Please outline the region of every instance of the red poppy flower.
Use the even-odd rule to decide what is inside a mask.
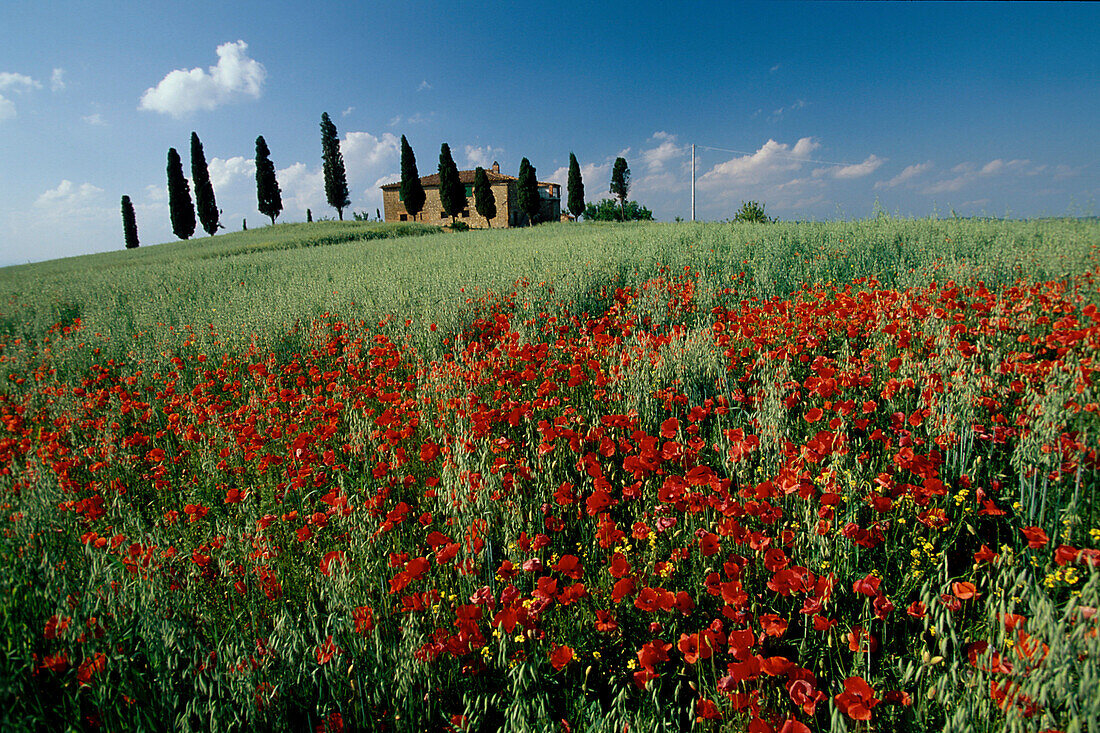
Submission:
[[[323,665],[329,662],[333,657],[342,653],[342,649],[335,645],[332,635],[329,635],[324,643],[318,646],[315,651],[316,660],[319,665]]]
[[[1038,549],[1043,547],[1047,544],[1049,540],[1048,536],[1044,530],[1038,527],[1032,526],[1021,528],[1021,532],[1027,540],[1028,547],[1034,549]]]
[[[722,713],[714,702],[706,698],[701,697],[696,701],[695,706],[696,722],[700,722],[707,720],[722,719]]]
[[[952,588],[956,597],[961,600],[968,600],[974,598],[980,597],[981,594],[977,592],[976,587],[973,583],[963,581],[953,583]]]
[[[557,670],[561,670],[574,659],[574,650],[570,647],[565,645],[559,646],[552,644],[552,649],[549,656],[552,666]]]
[[[602,610],[597,610],[597,618],[595,625],[597,631],[608,633],[612,633],[618,629],[618,624],[615,618],[610,612]]]
[[[613,602],[618,603],[624,598],[634,594],[635,590],[635,581],[630,577],[624,577],[615,584],[612,590],[612,598]]]
[[[846,679],[844,683],[844,692],[835,696],[834,700],[839,710],[854,720],[871,720],[871,710],[881,701],[874,697],[874,691],[868,683],[861,677],[855,676]]]
[[[622,578],[631,572],[631,566],[622,553],[615,553],[612,558],[609,568],[610,574],[616,578]]]
[[[867,576],[854,582],[853,585],[853,592],[873,598],[879,594],[879,589],[882,579],[869,573]]]
[[[784,635],[788,626],[787,620],[775,614],[761,614],[758,619],[765,634],[769,636],[780,637]]]

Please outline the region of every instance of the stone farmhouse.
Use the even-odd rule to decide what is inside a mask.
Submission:
[[[527,224],[527,217],[519,208],[517,197],[518,178],[500,173],[500,165],[496,161],[486,172],[495,199],[497,216],[489,222],[476,211],[473,193],[475,170],[459,170],[460,181],[465,187],[467,204],[457,219],[475,227],[511,227]],[[447,223],[451,218],[443,212],[439,192],[439,175],[437,173],[419,178],[426,195],[424,206],[417,218],[421,221],[431,223]],[[542,205],[539,222],[558,221],[561,217],[561,185],[549,182],[538,182]],[[411,220],[401,200],[399,182],[381,186],[383,196],[384,218],[386,222],[407,221]]]

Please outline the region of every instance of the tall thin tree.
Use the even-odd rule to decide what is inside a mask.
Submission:
[[[517,189],[517,202],[521,211],[527,215],[530,225],[536,224],[541,207],[541,198],[536,177],[536,170],[525,156],[521,161],[518,174]]]
[[[571,151],[567,184],[568,186],[568,210],[575,218],[579,218],[585,210],[584,191],[584,186],[578,161],[575,155]]]
[[[465,188],[461,181],[457,167],[454,161],[448,143],[442,143],[438,166],[439,180],[439,193],[443,212],[452,218],[452,224],[466,207],[467,199],[465,193]]]
[[[187,180],[183,174],[181,158],[175,148],[170,148],[168,152],[167,174],[170,216],[172,225],[173,233],[178,237],[185,240],[194,234],[196,226],[195,212]]]
[[[478,166],[475,170],[475,177],[473,187],[473,191],[475,202],[475,208],[478,214],[485,218],[489,227],[491,228],[491,220],[496,217],[497,211],[495,197],[486,172],[482,167]]]
[[[219,214],[202,144],[196,133],[192,131],[191,140],[191,165],[197,215],[203,229],[210,235],[214,235],[220,226],[219,221]]]
[[[135,213],[132,203],[128,195],[123,195],[121,199],[121,210],[123,223],[125,247],[128,249],[138,248],[139,244]]]
[[[281,192],[276,177],[275,167],[270,158],[270,152],[263,136],[259,136],[256,141],[256,157],[255,161],[258,205],[258,211],[270,218],[273,226],[276,218],[282,210]]]
[[[625,204],[629,189],[630,181],[630,172],[626,160],[622,157],[618,157],[614,163],[610,188],[610,193],[619,198],[620,206],[621,220],[625,220]]]
[[[321,126],[323,161],[326,197],[329,204],[337,209],[339,218],[342,222],[342,209],[350,204],[350,200],[345,168],[336,127],[332,122],[327,112],[322,114]]]
[[[426,199],[426,194],[421,183],[413,151],[404,134],[401,140],[401,183],[399,191],[399,195],[406,211],[415,222],[417,215],[421,212]]]

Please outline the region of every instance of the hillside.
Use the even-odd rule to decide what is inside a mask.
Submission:
[[[571,224],[447,234],[381,225],[297,225],[0,271],[0,639],[0,729],[73,729],[283,730],[546,731],[692,730],[763,733],[1083,730],[1100,715],[1100,503],[1100,290],[1100,222],[1072,221],[878,220],[813,224]]]

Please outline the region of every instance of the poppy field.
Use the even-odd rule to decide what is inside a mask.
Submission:
[[[614,731],[1100,731],[1100,251],[1100,227],[1093,221],[995,222],[883,219],[834,224],[550,226],[523,231],[338,238],[297,249],[249,244],[229,258],[200,249],[169,262],[171,244],[142,253],[140,264],[116,256],[86,280],[55,264],[32,293],[33,270],[0,276],[0,636],[0,722],[5,730]],[[116,285],[101,301],[98,277]]]

